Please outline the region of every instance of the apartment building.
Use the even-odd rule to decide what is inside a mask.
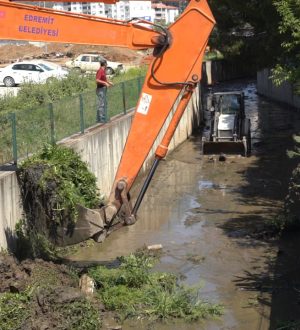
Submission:
[[[55,3],[53,7],[54,9],[86,14],[103,17],[111,18],[119,20],[129,20],[133,18],[140,18],[148,21],[165,24],[173,23],[179,14],[179,7],[167,5],[163,3],[153,3],[149,0],[143,1],[129,1],[120,1],[115,4],[93,3],[88,3],[84,2],[80,3],[67,2],[59,3]]]
[[[154,15],[153,11],[151,7],[151,0],[147,1],[120,1],[115,4],[93,3],[76,3],[70,2],[56,3],[53,7],[54,9],[59,10],[70,11],[76,13],[80,13],[89,14],[97,16],[106,17],[121,20],[129,20],[133,18],[141,18],[150,21],[154,20],[153,14]]]
[[[151,1],[120,1],[115,4],[110,5],[106,5],[106,13],[107,17],[115,19],[125,20],[129,20],[133,18],[139,18],[144,19],[149,21],[153,21],[154,17],[153,16],[153,12],[151,6]]]
[[[169,24],[174,22],[176,18],[179,14],[179,10],[178,7],[172,6],[167,5],[162,3],[153,3],[152,6],[152,8],[154,12],[154,22],[158,23]]]

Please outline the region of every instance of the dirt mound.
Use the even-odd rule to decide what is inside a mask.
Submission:
[[[43,58],[56,61],[62,63],[62,64],[70,58],[74,57],[82,53],[90,53],[88,52],[98,53],[102,55],[110,61],[116,61],[124,63],[138,63],[143,56],[143,52],[137,52],[129,49],[118,47],[86,45],[62,44],[58,43],[40,44],[33,44],[28,43],[24,44],[8,44],[0,46],[0,64],[12,63],[19,60],[39,58]]]
[[[33,260],[26,260],[19,262],[12,256],[0,254],[0,275],[1,279],[0,284],[0,329],[11,330],[21,329],[23,330],[70,329],[74,330],[87,329],[100,329],[101,323],[101,315],[102,305],[91,299],[87,299],[78,286],[78,279],[75,273],[72,273],[66,266],[37,259]]]
[[[0,293],[8,292],[20,292],[24,290],[29,286],[32,286],[41,281],[45,284],[66,287],[64,286],[76,287],[78,286],[76,281],[72,278],[67,266],[56,264],[39,259],[33,261],[29,259],[20,262],[11,255],[0,255]]]

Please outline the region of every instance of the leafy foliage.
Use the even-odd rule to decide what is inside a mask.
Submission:
[[[154,320],[163,320],[168,319],[181,318],[187,321],[193,321],[222,314],[222,310],[221,306],[202,301],[199,296],[199,288],[187,288],[177,283],[177,278],[172,274],[165,273],[151,272],[154,262],[153,257],[141,253],[120,258],[120,267],[111,269],[101,266],[89,269],[89,275],[94,279],[99,290],[98,292],[106,308],[117,312],[121,320],[132,317],[141,317]]]
[[[277,30],[279,20],[279,16],[271,0],[262,1],[258,0],[245,1],[231,0],[208,0],[217,23],[211,39],[211,45],[213,49],[218,49],[224,56],[228,60],[232,60],[238,65],[251,65],[255,68],[261,68],[276,63],[277,56],[280,51],[280,40],[280,36]]]
[[[211,43],[212,48],[220,50],[226,59],[230,59],[238,65],[251,65],[258,69],[266,67],[273,68],[272,80],[278,85],[287,80],[294,83],[295,91],[300,95],[300,4],[299,0],[267,0],[263,1],[257,0],[246,1],[230,0],[208,0],[217,22],[217,26],[213,32]]]
[[[275,0],[274,4],[280,16],[281,20],[279,24],[279,33],[284,37],[281,46],[282,52],[280,57],[280,61],[273,70],[273,76],[275,83],[279,84],[287,80],[293,82],[295,86],[296,93],[300,94],[300,0]]]

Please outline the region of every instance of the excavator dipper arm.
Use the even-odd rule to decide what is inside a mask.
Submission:
[[[154,27],[152,23],[140,20],[126,22],[108,19],[87,15],[75,14],[9,2],[2,0],[0,4],[0,39],[31,40],[38,41],[120,46],[136,49],[154,48],[154,58],[149,67],[137,106],[132,124],[115,178],[107,206],[99,211],[86,209],[81,207],[79,213],[82,223],[90,221],[92,228],[96,223],[96,228],[90,230],[90,235],[101,241],[107,231],[114,223],[115,217],[122,207],[122,211],[125,215],[123,221],[127,224],[134,223],[136,213],[157,166],[160,160],[166,156],[170,141],[196,85],[200,81],[202,62],[209,36],[214,26],[215,22],[206,0],[191,0],[183,13],[168,29]],[[129,192],[147,156],[171,111],[176,102],[177,107],[163,138],[156,150],[154,163],[132,210],[128,198]],[[74,243],[76,238],[68,242]],[[89,237],[80,237],[81,240]],[[112,0],[106,0],[109,4]]]

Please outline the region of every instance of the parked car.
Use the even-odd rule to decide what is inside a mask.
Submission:
[[[40,83],[44,83],[48,81],[52,78],[56,78],[60,79],[67,76],[69,72],[57,65],[52,63],[40,60],[34,60],[28,61],[17,62],[0,69],[0,84],[1,82],[7,87],[11,87],[27,82]]]
[[[97,71],[99,68],[99,62],[102,60],[106,60],[101,55],[95,54],[81,54],[74,59],[65,63],[65,67],[72,69],[77,69],[77,70],[82,72],[91,71]],[[106,73],[110,75],[110,74],[114,74],[117,71],[122,71],[123,69],[123,64],[118,62],[107,61],[107,68]]]

